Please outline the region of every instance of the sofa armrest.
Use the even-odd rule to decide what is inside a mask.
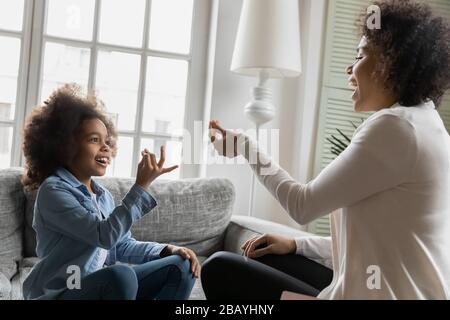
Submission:
[[[240,254],[242,253],[240,247],[245,241],[255,236],[267,233],[272,233],[292,237],[312,236],[312,234],[307,232],[301,231],[287,226],[253,217],[233,215],[229,224],[225,232],[224,245],[223,250]]]
[[[10,280],[1,272],[0,273],[0,300],[9,300],[11,295],[11,292],[12,288]]]

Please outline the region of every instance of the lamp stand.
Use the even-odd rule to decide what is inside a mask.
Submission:
[[[259,74],[259,84],[251,90],[252,96],[252,100],[245,106],[244,111],[246,117],[254,123],[256,127],[256,142],[259,143],[259,132],[260,126],[272,120],[275,116],[275,108],[273,104],[272,97],[273,97],[272,92],[267,86],[267,81],[269,78],[269,74],[263,69]],[[253,216],[254,208],[255,177],[255,174],[252,174],[251,179],[248,216]],[[257,163],[259,163],[259,153],[257,153]]]

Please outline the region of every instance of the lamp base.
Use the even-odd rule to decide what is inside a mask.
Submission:
[[[257,125],[261,125],[270,121],[275,117],[275,110],[274,106],[272,102],[272,91],[268,88],[257,86],[252,89],[252,100],[244,107],[244,112],[248,119]]]

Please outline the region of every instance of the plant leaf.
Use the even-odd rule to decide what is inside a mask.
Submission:
[[[351,125],[352,125],[355,130],[357,129],[357,126],[351,121],[349,121]]]
[[[337,148],[338,150],[343,151],[346,149],[341,146],[342,145],[337,144],[334,140],[333,142],[330,138],[325,139],[330,142],[333,146]]]
[[[340,144],[341,144],[344,149],[347,148],[348,145],[344,143],[338,138],[333,135],[332,134],[332,138],[338,142]]]
[[[350,144],[351,140],[351,139],[346,136],[340,129],[336,129]]]

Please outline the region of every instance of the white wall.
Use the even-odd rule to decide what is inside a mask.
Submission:
[[[320,75],[320,46],[322,37],[323,11],[325,0],[300,0],[303,72],[301,77],[296,79],[270,80],[268,85],[274,90],[274,104],[277,109],[276,118],[264,126],[264,128],[280,130],[280,140],[279,161],[281,166],[297,179],[301,178],[303,182],[311,177],[311,156],[314,150],[315,125],[316,121]],[[211,65],[211,94],[207,107],[207,113],[211,119],[218,119],[225,128],[244,129],[251,129],[254,125],[243,114],[244,105],[248,102],[250,89],[256,84],[257,79],[245,77],[234,74],[229,71],[240,14],[242,0],[218,0],[215,41],[213,50],[215,50],[214,61]],[[226,177],[232,181],[235,186],[237,196],[234,210],[235,214],[247,215],[249,208],[249,199],[251,175],[251,171],[247,164],[241,165],[209,165],[206,169],[206,177]],[[260,183],[256,180],[254,216],[292,226],[299,227],[285,212],[275,199],[270,195]],[[306,101],[309,107],[303,110],[303,106]]]

